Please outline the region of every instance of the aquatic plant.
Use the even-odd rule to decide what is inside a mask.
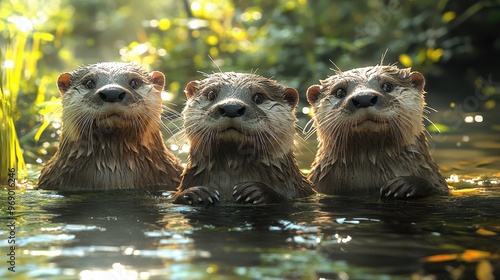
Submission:
[[[26,36],[18,36],[13,43],[12,38],[9,33],[3,38],[7,40],[4,48],[0,50],[0,60],[2,64],[0,68],[0,100],[1,104],[0,117],[0,152],[1,156],[0,169],[0,180],[7,183],[7,177],[9,172],[13,167],[17,172],[17,179],[23,179],[27,175],[27,170],[17,134],[14,121],[15,119],[16,107],[22,67],[14,67],[22,63],[22,57],[18,50],[23,47],[26,41]]]
[[[35,84],[26,82],[37,75],[37,62],[43,56],[40,47],[43,41],[51,41],[55,38],[52,34],[35,30],[35,26],[42,23],[43,19],[30,18],[28,14],[37,15],[37,7],[32,7],[32,13],[26,13],[26,6],[21,3],[9,2],[0,9],[0,28],[2,44],[0,48],[0,101],[1,105],[0,116],[0,153],[1,157],[0,166],[0,179],[2,183],[6,183],[9,171],[14,169],[18,180],[26,179],[28,172],[15,123],[27,112],[18,108],[20,98],[23,92],[37,92]],[[22,102],[33,108],[45,98],[37,96],[33,102]]]

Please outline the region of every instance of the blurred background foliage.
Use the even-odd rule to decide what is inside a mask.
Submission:
[[[9,166],[16,166],[20,177],[25,176],[24,159],[29,170],[35,170],[55,153],[60,132],[60,101],[55,82],[61,72],[73,70],[79,65],[108,61],[136,61],[147,68],[163,71],[167,77],[168,102],[174,110],[180,111],[185,101],[183,90],[186,82],[204,77],[200,72],[229,71],[254,72],[297,88],[303,97],[297,112],[302,126],[309,120],[305,94],[307,87],[332,74],[332,68],[338,67],[343,70],[380,63],[382,55],[387,52],[383,64],[393,63],[422,72],[427,78],[428,101],[434,108],[458,103],[479,90],[486,99],[480,110],[495,110],[498,98],[498,57],[500,46],[500,1],[423,0],[417,1],[385,0],[353,1],[300,0],[254,1],[232,0],[131,0],[104,1],[92,0],[6,0],[0,6],[2,98],[1,125],[1,162],[0,178],[3,183]],[[450,128],[444,121],[437,125],[445,130]]]

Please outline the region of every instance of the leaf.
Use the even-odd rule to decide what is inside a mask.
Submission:
[[[40,40],[47,41],[52,41],[56,38],[55,37],[53,34],[45,32],[35,32],[33,36],[37,36]]]
[[[34,140],[38,142],[41,136],[41,135],[45,129],[49,126],[50,122],[46,120],[44,120],[41,125],[37,132],[36,133],[34,137]]]
[[[476,268],[476,276],[478,280],[494,280],[495,278],[493,272],[493,267],[489,261],[485,260],[481,260],[478,264]]]
[[[440,254],[438,255],[434,255],[422,258],[421,261],[426,262],[440,262],[456,260],[459,256],[459,254]]]
[[[429,59],[434,62],[438,62],[440,58],[441,58],[444,53],[443,49],[439,48],[437,49],[429,48],[426,50],[426,54]]]
[[[477,261],[482,259],[491,257],[493,255],[489,252],[477,250],[465,250],[465,252],[461,254],[460,259],[465,261],[468,262],[472,262]]]
[[[495,108],[496,104],[496,101],[494,100],[490,100],[486,101],[484,105],[485,109],[490,110],[494,108]]]
[[[468,249],[470,250],[466,250],[461,254],[443,254],[428,256],[421,259],[421,261],[426,262],[440,262],[456,260],[461,260],[467,262],[475,262],[483,259],[492,258],[500,258],[500,255],[490,253],[490,252]]]
[[[447,23],[451,21],[456,18],[456,13],[452,11],[448,11],[443,14],[442,19],[445,23]]]
[[[451,131],[451,128],[449,126],[439,123],[435,123],[426,127],[427,131],[432,132],[447,132]]]
[[[476,229],[476,233],[480,235],[487,236],[493,236],[497,235],[497,233],[492,231],[481,228],[480,227],[477,231]]]
[[[400,54],[399,56],[399,60],[405,68],[406,67],[411,67],[413,63],[412,64],[412,60],[411,57],[406,54]]]

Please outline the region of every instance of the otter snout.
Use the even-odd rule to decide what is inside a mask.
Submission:
[[[226,102],[217,105],[217,112],[220,117],[226,117],[233,118],[240,117],[244,116],[247,111],[247,106],[244,104],[240,102],[236,101],[228,101],[230,102]]]
[[[122,88],[118,87],[109,87],[111,88],[106,88],[99,91],[96,94],[101,101],[112,103],[118,102],[122,102],[125,100],[127,93]]]
[[[355,95],[351,98],[351,102],[354,107],[357,108],[367,108],[373,106],[374,106],[378,103],[379,99],[378,95],[373,93],[370,93],[364,92]]]

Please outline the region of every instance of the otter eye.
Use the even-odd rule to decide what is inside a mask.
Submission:
[[[140,82],[136,79],[132,79],[129,83],[130,86],[134,89],[135,89],[139,88]]]
[[[385,82],[387,83],[382,84],[381,88],[382,90],[383,91],[387,93],[391,92],[393,89],[393,88],[392,84]]]
[[[336,90],[334,94],[336,96],[334,97],[340,98],[340,99],[345,97],[347,94],[346,90],[344,88],[340,88]]]
[[[85,82],[84,81],[84,85],[87,89],[91,89],[95,88],[95,84],[94,80],[90,79],[88,80]]]
[[[252,97],[252,101],[257,104],[262,104],[264,102],[264,98],[261,93],[257,93]]]
[[[214,99],[218,96],[217,95],[213,90],[211,91],[207,94],[207,99],[210,101],[216,100]]]

